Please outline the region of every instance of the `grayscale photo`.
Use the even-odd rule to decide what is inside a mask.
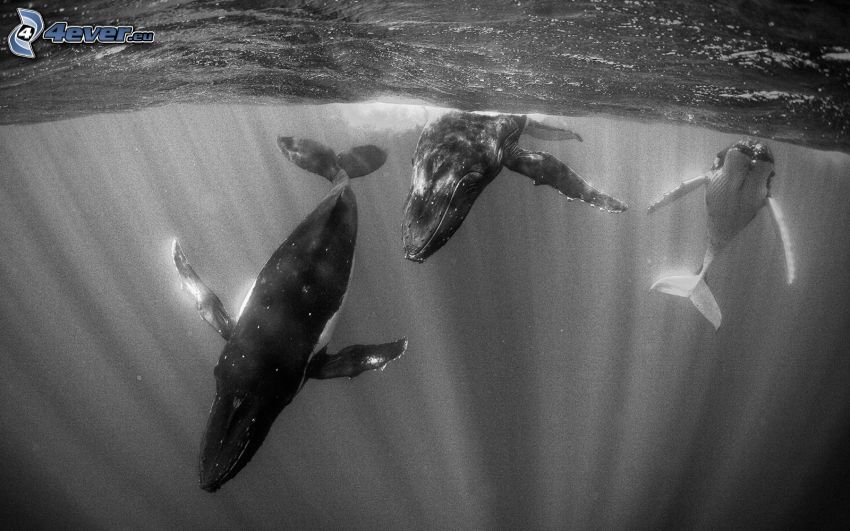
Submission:
[[[850,4],[836,0],[470,0],[157,0],[61,2],[0,1],[0,449],[5,461],[0,497],[0,527],[5,529],[274,530],[764,530],[850,529]]]

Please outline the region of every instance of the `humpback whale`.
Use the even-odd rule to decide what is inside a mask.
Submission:
[[[626,204],[596,189],[565,164],[548,153],[527,151],[518,146],[518,140],[523,133],[536,138],[548,140],[582,140],[578,134],[543,124],[523,115],[493,114],[453,111],[425,124],[414,153],[412,183],[404,208],[402,232],[405,258],[421,263],[445,244],[460,226],[480,193],[499,173],[503,166],[532,179],[535,185],[546,184],[571,199],[577,199],[609,212],[621,212],[627,209]]]
[[[695,306],[717,329],[722,322],[721,312],[713,295],[705,282],[705,276],[710,265],[718,253],[751,222],[762,207],[767,206],[783,244],[786,266],[787,283],[791,285],[795,276],[794,262],[790,236],[780,207],[770,193],[771,182],[775,175],[773,155],[767,145],[745,138],[718,153],[711,169],[706,173],[683,183],[651,204],[647,212],[651,213],[696,189],[704,186],[709,241],[701,269],[696,275],[672,276],[660,279],[652,285],[651,290],[689,298]]]
[[[334,183],[332,190],[275,251],[260,272],[237,318],[231,318],[218,297],[207,287],[194,270],[176,239],[172,247],[173,259],[184,288],[193,297],[200,315],[227,341],[215,368],[216,391],[201,444],[199,464],[200,487],[210,492],[216,491],[247,464],[261,445],[278,415],[292,400],[308,379],[354,377],[366,370],[380,369],[403,354],[407,345],[406,339],[375,345],[352,345],[332,354],[327,349],[349,285],[357,231],[357,204],[349,183],[349,172],[360,177],[383,165],[385,154],[374,146],[359,147],[338,156],[329,149],[313,141],[284,138],[279,143],[287,156],[301,167],[319,173]]]

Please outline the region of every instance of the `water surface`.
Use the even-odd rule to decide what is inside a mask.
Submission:
[[[461,1],[302,0],[282,2],[231,0],[132,2],[96,0],[73,7],[57,2],[2,4],[0,27],[12,29],[18,22],[15,6],[39,9],[47,24],[65,19],[71,24],[129,24],[157,35],[154,45],[57,45],[37,41],[35,62],[11,56],[0,42],[0,123],[30,122],[176,103],[308,103],[423,100],[435,105],[468,109],[625,117],[632,120],[685,122],[728,132],[757,135],[822,148],[850,151],[850,14],[844,1],[736,0],[709,3],[656,0],[517,1],[513,0]]]

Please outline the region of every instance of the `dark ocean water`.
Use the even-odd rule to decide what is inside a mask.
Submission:
[[[734,2],[714,7],[656,2],[522,2],[479,3],[309,2],[284,7],[238,2],[93,2],[77,7],[34,4],[48,20],[132,22],[157,32],[157,44],[146,47],[79,47],[38,44],[34,63],[0,53],[0,385],[1,523],[11,528],[156,529],[587,529],[846,528],[850,520],[850,325],[850,158],[847,154],[847,16],[840,3]],[[311,381],[282,414],[252,463],[214,495],[197,488],[198,446],[214,392],[212,371],[223,342],[198,316],[171,263],[170,242],[177,236],[198,271],[233,312],[270,254],[330,189],[327,182],[286,162],[274,141],[279,134],[310,137],[339,150],[370,142],[386,149],[389,159],[377,173],[354,181],[360,222],[353,281],[331,348],[409,337],[409,352],[383,371],[348,380]],[[454,238],[423,265],[402,258],[401,210],[410,182],[412,153],[424,123],[446,109],[398,102],[413,100],[472,109],[536,112],[581,134],[584,143],[522,139],[521,146],[551,153],[632,208],[620,216],[598,212],[506,170],[487,188]],[[777,159],[772,192],[785,211],[797,256],[797,279],[786,286],[781,242],[763,211],[715,261],[707,279],[723,311],[724,324],[717,332],[687,301],[648,291],[655,278],[698,269],[706,242],[704,205],[698,192],[649,217],[644,210],[659,194],[707,169],[718,151],[751,131],[763,135]],[[0,21],[15,26],[14,4],[1,4]]]
[[[375,99],[420,100],[445,107],[570,115],[604,114],[643,120],[670,120],[783,140],[826,149],[850,150],[850,16],[845,1],[736,0],[716,3],[639,0],[545,1],[524,2],[516,0],[404,2],[355,0],[278,2],[233,0],[132,2],[108,0],[73,4],[53,2],[2,3],[0,27],[9,32],[18,22],[15,6],[39,9],[47,24],[63,19],[72,24],[134,24],[136,28],[157,32],[153,45],[57,45],[38,41],[35,62],[14,57],[0,44],[0,123],[30,122],[174,103],[216,103],[347,102]]]
[[[410,158],[423,123],[439,109],[390,105],[306,106],[171,106],[124,114],[0,128],[0,276],[2,452],[6,459],[2,519],[23,527],[67,525],[89,528],[656,528],[781,527],[817,523],[839,527],[847,523],[850,426],[850,293],[848,227],[850,156],[775,143],[774,195],[783,205],[797,250],[797,280],[787,287],[780,241],[763,212],[714,263],[708,281],[724,312],[724,324],[717,333],[686,301],[648,292],[650,284],[661,275],[698,268],[704,247],[704,211],[698,194],[649,217],[644,208],[659,194],[710,165],[716,151],[738,138],[691,126],[653,125],[599,118],[575,118],[566,122],[586,139],[582,144],[524,140],[522,145],[551,152],[633,207],[621,216],[598,212],[506,170],[485,191],[455,237],[424,265],[405,261],[401,251],[401,206],[409,184]],[[409,336],[409,352],[384,370],[348,380],[311,381],[280,417],[254,460],[216,495],[197,488],[197,449],[214,389],[212,369],[223,342],[198,316],[170,261],[170,240],[178,236],[195,266],[231,310],[236,309],[267,257],[328,191],[327,182],[284,161],[274,141],[278,134],[304,135],[340,149],[366,142],[384,146],[390,155],[381,171],[353,183],[360,207],[360,229],[351,291],[331,348]]]

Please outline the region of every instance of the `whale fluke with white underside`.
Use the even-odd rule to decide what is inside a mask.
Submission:
[[[707,268],[711,262],[711,258],[707,253],[705,262],[699,273],[694,275],[671,276],[660,279],[653,284],[650,289],[664,293],[681,297],[689,298],[693,304],[705,318],[709,320],[716,329],[720,326],[722,318],[720,309],[714,297],[704,279]]]
[[[303,140],[291,144],[300,166],[313,169],[335,183],[333,189],[275,251],[260,272],[237,318],[231,318],[218,297],[200,279],[176,240],[172,244],[172,256],[184,288],[191,295],[202,318],[227,340],[215,369],[216,391],[201,446],[199,465],[200,486],[211,493],[232,478],[249,462],[264,440],[273,422],[309,379],[352,378],[367,370],[380,369],[403,354],[407,346],[406,338],[382,344],[352,345],[332,354],[327,349],[349,286],[357,232],[357,205],[347,172],[363,175],[380,160],[380,154],[372,148],[356,149],[341,157],[316,142]]]
[[[705,185],[709,241],[700,271],[695,275],[671,276],[660,279],[651,286],[653,290],[690,299],[694,305],[717,329],[722,323],[721,311],[705,280],[706,273],[715,256],[751,221],[762,207],[767,206],[782,240],[785,257],[787,284],[791,284],[796,276],[790,236],[781,211],[775,199],[770,196],[770,185],[775,174],[773,157],[766,145],[750,140],[742,140],[719,153],[711,170],[703,175],[685,182],[650,205],[647,212],[651,213]]]

